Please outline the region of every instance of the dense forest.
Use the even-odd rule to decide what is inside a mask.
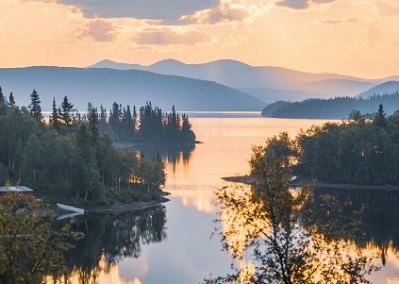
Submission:
[[[315,126],[298,134],[295,139],[290,139],[287,133],[283,133],[268,140],[266,150],[283,159],[286,166],[292,166],[295,174],[312,177],[321,181],[363,184],[399,184],[399,110],[387,117],[382,104],[372,117],[362,115],[359,111],[352,111],[348,119],[339,123],[327,123],[321,126]]]
[[[108,116],[107,115],[107,110],[101,106],[99,115],[97,115],[97,109],[92,107],[89,103],[88,112],[94,112],[99,118],[99,128],[101,132],[110,136],[116,142],[154,142],[186,144],[195,144],[195,135],[191,128],[188,116],[185,114],[179,115],[173,105],[171,113],[163,112],[160,108],[152,106],[151,102],[147,102],[146,105],[141,107],[138,113],[134,105],[132,112],[129,104],[125,107],[114,102]],[[83,116],[83,122],[91,118]]]
[[[48,120],[43,118],[40,96],[34,89],[30,97],[31,102],[28,107],[16,105],[12,92],[7,98],[0,89],[0,184],[5,184],[8,180],[12,183],[21,183],[31,187],[38,191],[54,194],[68,198],[75,197],[79,199],[107,202],[109,196],[114,198],[125,189],[142,189],[146,192],[152,188],[157,189],[165,182],[164,164],[160,158],[146,159],[139,153],[131,148],[116,148],[109,136],[101,132],[101,127],[107,127],[112,130],[122,127],[121,131],[117,133],[117,138],[127,142],[122,126],[126,121],[126,117],[121,117],[120,112],[123,108],[118,108],[117,121],[113,120],[114,111],[105,126],[103,114],[98,114],[97,109],[89,104],[88,113],[82,116],[74,112],[73,104],[65,97],[60,106],[53,99],[53,110]],[[145,116],[148,109],[153,114],[154,110],[149,103],[140,110],[140,115],[143,120],[136,132],[132,130],[131,134],[137,135],[146,142],[149,138],[146,133],[153,131],[145,124],[154,121]],[[176,118],[175,123],[179,122],[177,114],[172,111]],[[187,124],[188,120],[184,115],[183,123]],[[177,125],[172,129],[177,132]],[[190,128],[189,124],[183,127]],[[127,108],[124,114],[128,113]]]
[[[310,99],[299,102],[287,102],[279,101],[265,107],[262,111],[262,116],[266,117],[287,118],[317,118],[340,119],[347,118],[348,113],[352,110],[358,110],[363,113],[372,113],[377,109],[379,104],[383,104],[386,108],[385,111],[390,114],[397,110],[397,105],[399,105],[399,93],[398,91],[391,94],[375,95],[367,98],[340,97],[328,99]]]

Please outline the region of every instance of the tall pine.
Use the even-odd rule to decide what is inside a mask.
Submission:
[[[31,100],[30,104],[28,107],[30,111],[31,116],[35,118],[40,120],[42,117],[41,107],[40,105],[41,101],[39,97],[39,95],[35,89],[34,89],[31,95],[30,94]]]

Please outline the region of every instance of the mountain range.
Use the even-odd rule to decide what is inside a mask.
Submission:
[[[262,100],[266,104],[281,100],[297,101],[310,98],[328,98],[342,96],[356,96],[386,81],[399,80],[399,76],[377,79],[367,79],[329,73],[324,73],[320,74],[303,72],[277,67],[267,66],[251,66],[238,61],[230,60],[221,60],[200,64],[186,64],[176,60],[167,59],[148,66],[144,66],[137,64],[133,64],[119,63],[108,60],[104,60],[88,67],[91,68],[107,68],[125,70],[133,69],[165,74],[180,76],[197,79],[214,81],[219,83],[241,91]]]
[[[216,111],[239,110],[261,110],[264,105],[264,102],[242,92],[214,82],[169,75],[164,75],[138,70],[125,70],[82,68],[40,67],[0,69],[0,84],[6,97],[12,91],[17,104],[27,106],[30,102],[30,95],[34,89],[39,93],[43,110],[50,111],[54,97],[58,106],[66,95],[79,111],[86,111],[89,102],[98,107],[102,105],[108,109],[116,102],[121,104],[139,107],[145,105],[146,101],[151,101],[153,106],[159,107],[166,111],[171,109],[174,104],[179,111],[201,110]]]
[[[372,92],[384,93],[395,88],[399,76],[371,80],[367,79],[328,73],[319,74],[296,71],[278,67],[264,66],[254,67],[235,60],[221,60],[200,64],[186,64],[176,60],[169,59],[147,66],[136,64],[119,63],[108,60],[104,60],[85,68],[40,66],[21,68],[0,68],[0,85],[5,95],[13,92],[17,104],[27,106],[30,101],[30,95],[34,88],[38,92],[42,101],[42,109],[47,111],[51,109],[53,97],[59,105],[64,96],[68,96],[69,100],[80,111],[85,111],[89,102],[98,107],[102,105],[109,110],[113,102],[139,107],[150,101],[153,105],[169,111],[174,104],[179,111],[260,111],[268,104],[281,100],[292,101],[298,101],[311,98],[327,98],[345,96],[353,97],[358,95],[367,96]]]

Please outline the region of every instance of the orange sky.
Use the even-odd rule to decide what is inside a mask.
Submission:
[[[17,67],[37,65],[49,65],[85,67],[103,59],[148,65],[162,59],[173,58],[188,63],[202,63],[224,58],[239,60],[254,66],[277,66],[318,73],[331,72],[370,78],[377,78],[399,74],[399,1],[395,0],[171,0],[90,0],[0,0],[0,67]]]

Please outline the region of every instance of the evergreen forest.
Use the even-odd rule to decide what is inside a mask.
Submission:
[[[153,108],[150,102],[136,113],[135,106],[131,114],[129,105],[125,108],[115,103],[108,116],[102,106],[100,113],[89,102],[87,113],[82,115],[75,110],[73,105],[66,96],[58,107],[54,98],[52,112],[47,120],[43,117],[39,93],[35,90],[31,93],[29,106],[17,107],[13,94],[5,96],[0,87],[0,184],[23,184],[31,187],[42,196],[52,196],[78,200],[101,202],[105,204],[119,200],[123,202],[159,198],[160,194],[159,188],[165,181],[165,165],[159,157],[148,159],[131,147],[115,147],[115,142],[152,141],[196,141],[186,114],[179,117],[174,108],[169,115],[158,108]]]
[[[352,111],[347,119],[339,123],[333,123],[329,122],[321,126],[314,126],[306,130],[302,130],[293,140],[284,132],[267,140],[265,151],[274,154],[268,155],[282,158],[285,166],[294,168],[292,173],[327,182],[360,184],[381,185],[399,185],[399,111],[394,112],[391,116],[387,116],[381,103],[377,111],[371,116],[362,115],[360,111]]]
[[[343,119],[347,117],[348,113],[352,110],[358,110],[362,112],[371,114],[378,108],[379,104],[385,105],[385,113],[392,114],[396,111],[399,104],[399,92],[397,91],[391,94],[375,95],[368,98],[339,97],[328,99],[310,99],[299,102],[293,102],[279,101],[265,107],[262,111],[262,116],[266,117],[287,118],[306,118]]]

